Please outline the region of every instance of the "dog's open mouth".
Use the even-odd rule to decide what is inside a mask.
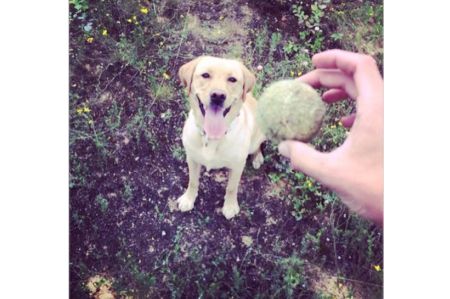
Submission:
[[[199,107],[204,117],[204,121],[203,128],[208,138],[213,139],[219,139],[223,137],[226,133],[227,129],[225,120],[225,116],[230,112],[231,106],[230,106],[225,109],[222,107],[220,107],[209,105],[206,109],[197,94],[198,104],[199,102]]]

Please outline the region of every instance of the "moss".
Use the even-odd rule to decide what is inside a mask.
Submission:
[[[162,84],[159,84],[152,86],[152,95],[155,99],[165,101],[169,99],[170,99],[174,92],[173,88],[168,84],[164,83],[160,83]]]
[[[198,16],[187,14],[187,27],[188,31],[196,37],[214,43],[233,40],[237,37],[246,37],[246,32],[238,22],[234,19],[226,18],[214,24],[208,24],[208,22],[201,22]]]

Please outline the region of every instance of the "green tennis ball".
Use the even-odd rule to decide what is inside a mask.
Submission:
[[[319,94],[309,85],[293,79],[279,81],[271,84],[267,87],[259,99],[256,114],[256,120],[259,127],[268,139],[278,142],[283,140],[290,139],[306,142],[310,141],[320,129],[326,111],[326,107]]]

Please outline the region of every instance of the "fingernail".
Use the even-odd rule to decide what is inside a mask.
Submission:
[[[284,156],[288,158],[290,157],[289,147],[287,143],[288,142],[283,142],[279,144],[278,149],[279,153]]]

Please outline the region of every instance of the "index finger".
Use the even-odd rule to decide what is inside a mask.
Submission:
[[[383,81],[375,61],[371,56],[334,49],[335,50],[330,50],[319,53],[313,56],[312,61],[316,68],[334,69],[338,69],[354,79],[359,95],[369,95],[378,94],[382,89]]]
[[[353,79],[341,71],[334,69],[316,69],[298,78],[298,80],[308,84],[315,88],[323,87],[332,88],[336,88],[343,89],[351,98],[356,99],[358,94]]]

